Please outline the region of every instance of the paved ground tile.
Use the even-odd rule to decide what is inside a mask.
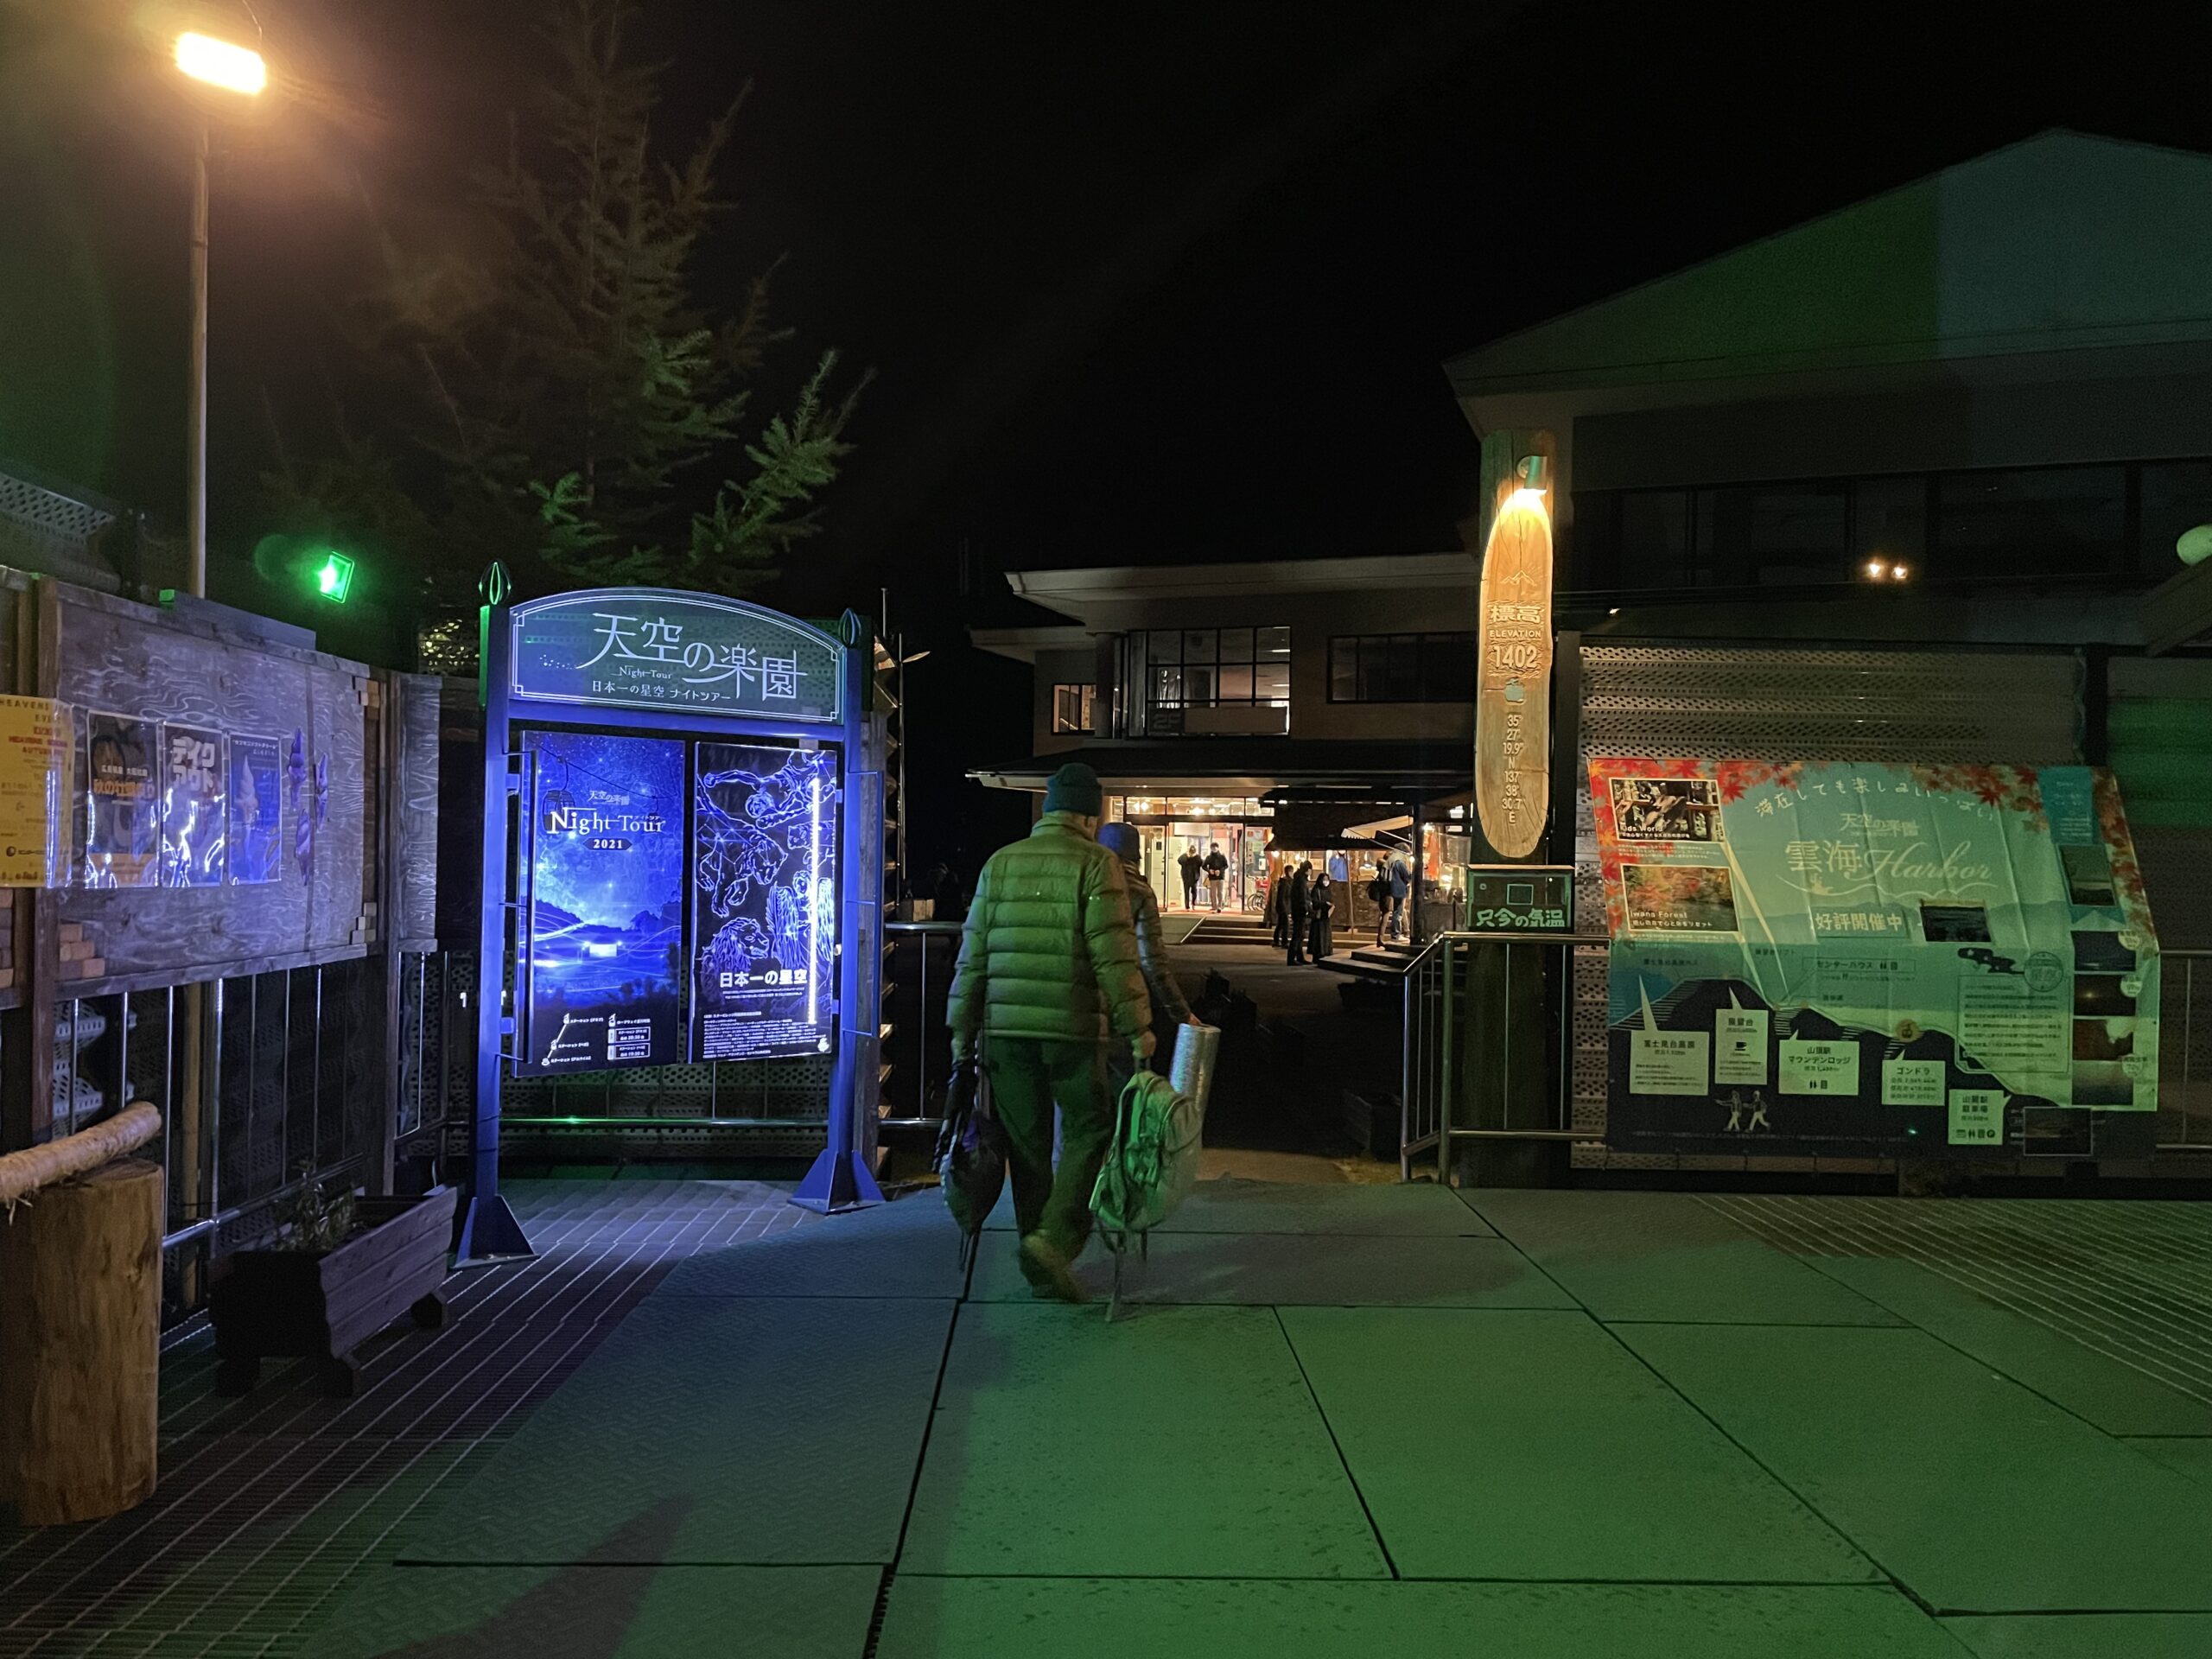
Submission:
[[[1147,1307],[1109,1325],[1101,1307],[981,1303],[963,1308],[903,1555],[901,1570],[977,1574],[1376,1577],[1388,1569],[1273,1312],[1236,1307]]]
[[[893,1549],[955,1304],[938,1300],[784,1300],[680,1296],[649,1298],[434,1516],[404,1529],[391,1558],[435,1564],[561,1563],[590,1560],[745,1564],[887,1562]],[[644,1554],[607,1557],[607,1541],[651,1517],[658,1541]]]
[[[1459,1194],[1486,1221],[1520,1247],[1601,1319],[1874,1325],[1899,1324],[1897,1317],[1761,1240],[1688,1194],[1480,1189]]]
[[[1437,1237],[1420,1240],[1367,1235],[1176,1233],[1155,1233],[1143,1259],[1132,1250],[1122,1268],[1122,1296],[1128,1301],[1262,1305],[1575,1307],[1573,1299],[1535,1268],[1510,1243],[1493,1237]],[[1028,1300],[1031,1296],[1009,1235],[995,1235],[981,1252],[972,1294],[981,1300]],[[1098,1297],[1105,1298],[1114,1281],[1114,1258],[1096,1243],[1077,1264],[1077,1278]]]
[[[874,1567],[641,1567],[573,1565],[556,1568],[384,1567],[365,1573],[331,1618],[313,1633],[311,1650],[321,1659],[726,1659],[734,1655],[779,1659],[861,1659],[881,1573]]]
[[[2114,1435],[2212,1435],[2212,1406],[2168,1387],[2141,1370],[2087,1348],[2042,1323],[2006,1309],[1922,1265],[1894,1258],[1815,1257],[1816,1268],[1907,1320]]]
[[[1281,1319],[1400,1572],[1409,1577],[1847,1582],[1873,1579],[1876,1570],[1831,1528],[1803,1507],[1597,1325],[1580,1313],[1286,1308]]]
[[[1203,1233],[1290,1233],[1414,1237],[1492,1236],[1493,1229],[1446,1189],[1431,1185],[1296,1184],[1228,1178],[1202,1180],[1159,1231]],[[1014,1226],[1010,1198],[1004,1198],[989,1219],[991,1228],[1008,1230]]]
[[[2137,1451],[2209,1486],[2212,1486],[2212,1439],[2193,1438],[2136,1438],[2126,1442]]]
[[[1619,1334],[1732,1436],[1910,1588],[1943,1612],[2212,1610],[2212,1555],[2203,1542],[2209,1512],[2202,1489],[1919,1331],[1655,1325],[1618,1327]]]
[[[1939,1626],[1889,1588],[1254,1583],[928,1579],[900,1573],[893,1586],[877,1659],[938,1659],[945,1655],[1052,1655],[1053,1659],[1131,1659],[1131,1656],[1202,1656],[1210,1659],[1460,1659],[1471,1655],[1510,1656],[1512,1659],[1592,1659],[1592,1655],[1671,1659],[1964,1659]]]
[[[656,1292],[660,1295],[913,1297],[957,1298],[964,1288],[965,1274],[959,1264],[960,1234],[938,1192],[923,1190],[895,1202],[862,1211],[830,1216],[807,1228],[692,1255],[674,1266]]]
[[[1942,1623],[1975,1659],[2202,1659],[2212,1651],[2212,1614],[2134,1614],[1951,1618]]]

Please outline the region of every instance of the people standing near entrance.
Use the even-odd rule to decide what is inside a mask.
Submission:
[[[1390,861],[1389,874],[1390,899],[1389,935],[1395,941],[1404,942],[1407,937],[1406,910],[1411,891],[1411,871],[1402,855],[1394,854]]]
[[[1290,877],[1286,894],[1286,909],[1288,918],[1287,959],[1288,965],[1301,965],[1305,959],[1304,951],[1308,920],[1309,886],[1309,865],[1302,861]]]
[[[1151,1027],[1156,1040],[1156,1059],[1168,1059],[1166,1046],[1174,1027],[1199,1023],[1173,969],[1161,925],[1158,899],[1141,868],[1141,839],[1131,825],[1117,823],[1103,825],[1098,834],[1098,842],[1122,861],[1123,878],[1128,887],[1137,944],[1139,964],[1150,996]],[[1116,1068],[1117,1079],[1125,1082],[1128,1074],[1126,1067]]]
[[[994,852],[978,879],[950,990],[948,1011],[957,1061],[980,1051],[992,1090],[992,1107],[1007,1137],[1021,1270],[1037,1295],[1078,1302],[1085,1296],[1070,1271],[1090,1230],[1090,1197],[1112,1136],[1116,1112],[1108,1075],[1110,1050],[1120,1046],[1141,1065],[1154,1046],[1128,887],[1121,861],[1096,840],[1103,809],[1103,787],[1090,766],[1071,761],[1056,771],[1045,791],[1045,812],[1027,838]],[[1056,1171],[1053,1158],[1055,1105],[1059,1114],[1061,1150]]]
[[[1211,910],[1217,913],[1223,912],[1224,902],[1225,883],[1229,868],[1227,861],[1217,842],[1211,844],[1211,849],[1204,862],[1204,870],[1208,887]]]
[[[1308,894],[1308,940],[1311,959],[1317,963],[1331,957],[1333,949],[1332,919],[1334,904],[1335,886],[1325,867],[1318,874]]]
[[[1268,879],[1265,918],[1271,927],[1274,947],[1277,949],[1287,949],[1290,925],[1287,899],[1292,868],[1285,861],[1274,867]]]
[[[1184,892],[1184,906],[1186,910],[1198,908],[1198,889],[1203,870],[1204,861],[1194,842],[1189,844],[1179,861]]]
[[[1376,910],[1376,944],[1379,947],[1383,944],[1389,928],[1391,912],[1391,887],[1387,863],[1378,858],[1374,868],[1374,874],[1367,887],[1367,894]]]

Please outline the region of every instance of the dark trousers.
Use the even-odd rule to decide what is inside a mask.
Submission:
[[[1197,907],[1197,899],[1198,883],[1196,878],[1186,878],[1183,883],[1185,909],[1193,909]]]
[[[1101,1045],[996,1037],[986,1042],[985,1064],[992,1088],[992,1107],[1007,1136],[1016,1223],[1020,1235],[1040,1234],[1053,1249],[1071,1259],[1082,1250],[1091,1228],[1090,1197],[1114,1132],[1114,1096],[1109,1091],[1106,1049]],[[1057,1171],[1053,1160],[1056,1104],[1059,1114],[1060,1149]]]
[[[1290,923],[1287,951],[1287,961],[1290,965],[1300,965],[1305,961],[1305,945],[1308,925],[1307,917],[1304,910],[1293,910],[1290,913]]]

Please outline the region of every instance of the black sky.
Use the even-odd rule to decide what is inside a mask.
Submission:
[[[800,612],[874,605],[879,586],[935,655],[916,687],[934,709],[928,763],[944,772],[1024,741],[1003,708],[1020,678],[955,648],[962,623],[1005,608],[995,571],[1032,564],[1421,550],[1450,545],[1470,504],[1476,452],[1439,366],[1448,353],[2056,124],[2212,151],[2209,7],[2037,14],[2012,8],[1232,3],[1075,7],[787,0],[648,0],[641,43],[671,60],[667,119],[681,137],[752,80],[724,177],[742,206],[709,252],[707,280],[734,284],[777,256],[792,377],[825,345],[875,372],[823,536],[779,598]],[[214,248],[216,597],[276,609],[241,559],[257,533],[252,482],[278,451],[327,442],[327,309],[380,220],[431,212],[458,156],[494,146],[531,69],[532,0],[256,0],[273,54],[299,66],[307,94],[234,139],[219,173]],[[175,91],[129,34],[137,0],[0,0],[0,451],[175,520],[181,507],[184,198]],[[956,592],[963,543],[979,591]]]

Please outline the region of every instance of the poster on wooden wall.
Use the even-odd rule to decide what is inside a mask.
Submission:
[[[0,696],[0,887],[50,888],[66,886],[69,873],[74,747],[71,711],[67,705],[51,699]]]
[[[228,788],[226,806],[226,876],[230,885],[257,885],[276,881],[280,872],[282,798],[280,744],[275,738],[232,734],[229,740]]]
[[[163,725],[162,735],[162,886],[173,887],[219,887],[224,884],[226,779],[224,735],[219,732],[172,723]]]
[[[91,889],[133,888],[157,886],[160,880],[160,803],[156,766],[159,730],[155,721],[113,714],[91,713],[86,716],[86,780],[84,873],[81,885]]]

